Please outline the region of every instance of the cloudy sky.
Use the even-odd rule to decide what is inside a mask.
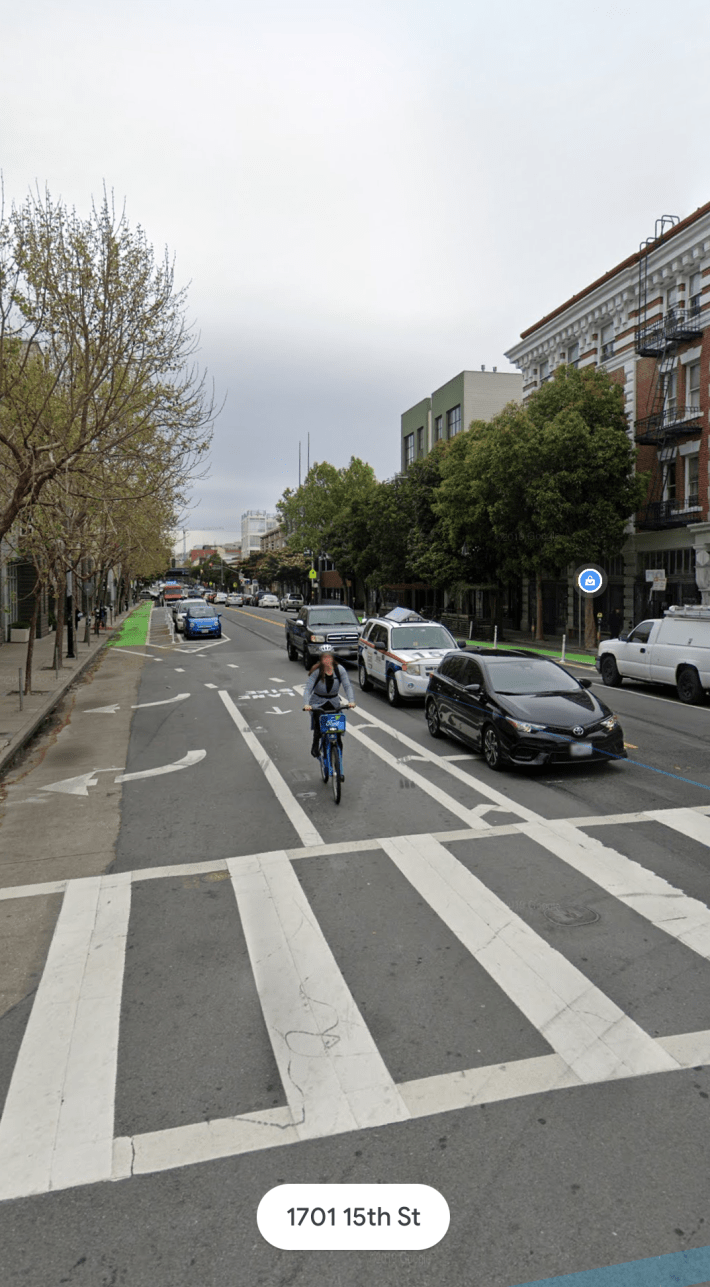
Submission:
[[[311,461],[327,459],[339,467],[358,454],[384,479],[399,468],[399,414],[464,368],[509,368],[503,353],[526,327],[637,248],[662,213],[686,215],[710,198],[707,134],[710,82],[704,71],[710,46],[708,0],[578,5],[554,1],[426,0],[290,0],[126,0],[109,7],[92,0],[33,0],[32,5],[4,7],[0,137],[6,203],[19,202],[36,182],[85,214],[105,182],[159,251],[168,246],[201,336],[201,358],[225,407],[216,424],[209,477],[196,485],[187,538],[237,536],[243,509],[272,509],[284,489],[298,482],[298,445],[310,432]]]

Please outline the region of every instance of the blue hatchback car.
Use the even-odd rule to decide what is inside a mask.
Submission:
[[[187,611],[184,623],[184,638],[186,639],[209,636],[221,637],[221,614],[218,614],[210,604],[202,602],[190,606]]]

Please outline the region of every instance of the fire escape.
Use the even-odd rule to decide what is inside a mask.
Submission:
[[[679,222],[678,216],[665,215],[656,221],[654,235],[640,244],[637,328],[635,334],[635,349],[639,356],[656,358],[644,416],[635,422],[637,444],[655,446],[656,454],[646,505],[637,522],[638,530],[654,530],[683,526],[697,516],[687,512],[690,506],[697,503],[697,497],[686,497],[682,503],[668,495],[671,469],[675,466],[676,446],[679,440],[700,436],[702,432],[701,413],[699,407],[677,405],[677,399],[669,399],[670,382],[679,346],[702,336],[698,307],[672,307],[648,321],[649,262],[653,248],[662,242],[666,230]]]

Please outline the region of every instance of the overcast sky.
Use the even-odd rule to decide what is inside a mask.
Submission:
[[[311,435],[311,458],[345,466],[353,453],[370,462],[381,479],[399,469],[400,413],[463,369],[510,369],[503,355],[522,330],[636,249],[662,213],[686,215],[710,199],[708,159],[710,8],[706,0],[580,5],[547,0],[484,4],[476,0],[297,0],[200,0],[124,0],[112,7],[89,0],[34,0],[30,6],[4,6],[0,136],[6,202],[21,201],[36,182],[85,214],[104,182],[156,247],[174,252],[179,283],[189,283],[190,313],[201,333],[201,358],[226,405],[216,424],[209,477],[196,485],[188,542],[199,535],[224,540],[238,534],[243,509],[272,509],[284,489],[298,482],[298,443]]]

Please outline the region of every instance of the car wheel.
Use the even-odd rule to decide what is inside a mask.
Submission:
[[[697,704],[702,700],[703,690],[697,671],[690,666],[682,668],[677,677],[677,690],[680,700],[687,704]]]
[[[432,738],[440,738],[442,734],[438,710],[435,702],[431,699],[426,706],[426,717],[428,729]]]
[[[612,654],[606,654],[601,658],[600,668],[601,676],[605,686],[616,687],[622,683],[622,677],[618,670],[616,660]]]
[[[484,728],[482,742],[483,752],[485,760],[489,768],[496,771],[501,770],[503,766],[502,757],[502,750],[499,735],[493,726],[489,724]]]
[[[293,645],[289,637],[287,637],[286,644],[287,655],[289,660],[293,662],[298,660],[298,654],[296,649]]]
[[[368,677],[364,662],[363,660],[360,660],[358,667],[358,676],[360,688],[364,692],[369,692],[372,688],[372,682]]]
[[[387,697],[390,705],[395,706],[399,705],[401,700],[394,673],[390,673],[387,680]]]

